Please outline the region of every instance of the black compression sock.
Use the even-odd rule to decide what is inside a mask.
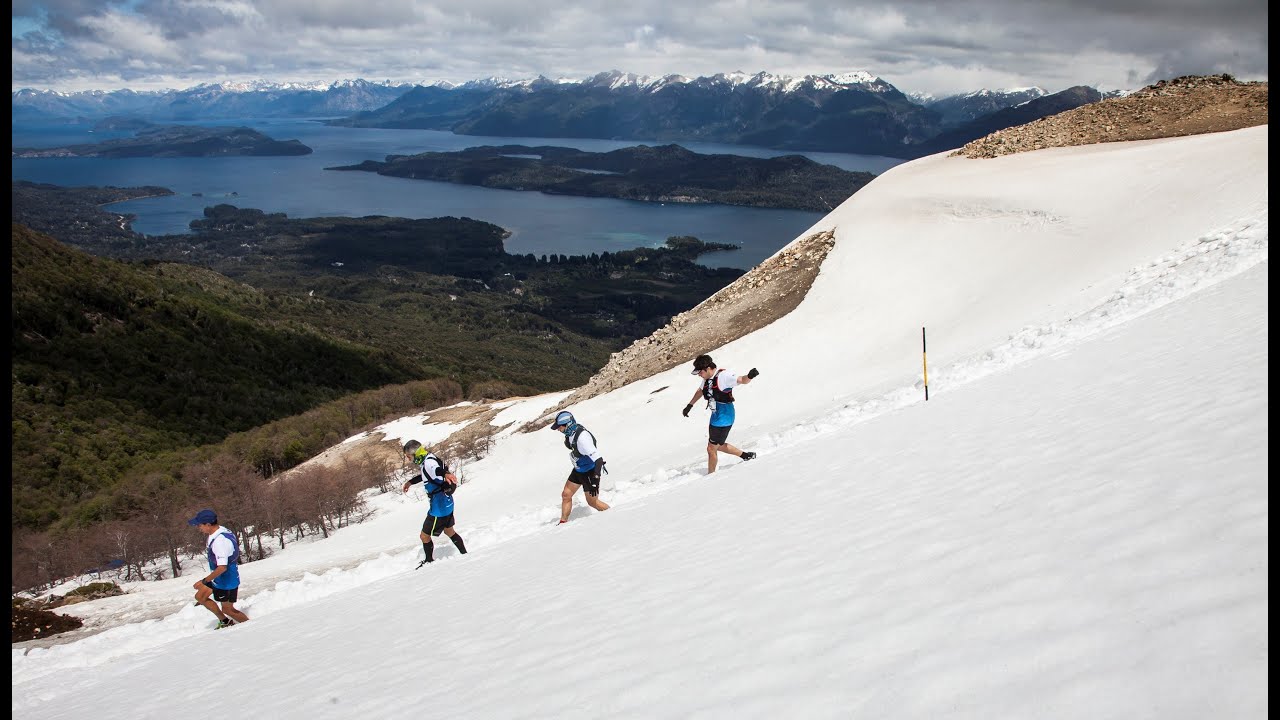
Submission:
[[[461,554],[466,554],[467,552],[463,540],[460,535],[456,533],[450,538]]]
[[[423,547],[425,555],[425,562],[433,562],[433,542],[429,541],[423,543]]]

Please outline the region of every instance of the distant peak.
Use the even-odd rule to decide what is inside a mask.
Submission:
[[[872,84],[880,81],[880,78],[868,72],[861,70],[856,70],[848,72],[824,76],[833,83],[844,85],[859,84]]]

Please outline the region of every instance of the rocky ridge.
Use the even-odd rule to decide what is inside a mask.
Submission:
[[[1001,130],[967,144],[950,155],[972,158],[992,158],[1025,151],[1100,143],[1156,139],[1233,130],[1268,124],[1268,82],[1239,82],[1227,74],[1210,76],[1185,76],[1157,83],[1125,96],[1107,99],[1018,126]]]
[[[612,355],[606,365],[583,386],[574,391],[562,404],[569,406],[679,365],[692,362],[693,358],[753,332],[784,316],[799,305],[816,277],[823,261],[834,245],[834,231],[826,230],[795,241],[695,307],[674,317],[666,326]]]

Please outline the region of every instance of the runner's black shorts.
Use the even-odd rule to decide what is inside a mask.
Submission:
[[[577,484],[582,486],[586,495],[593,496],[598,496],[600,490],[601,476],[604,464],[604,460],[598,460],[593,469],[586,472],[572,471],[568,478],[568,482]]]
[[[733,425],[727,426],[709,426],[709,444],[718,445],[727,444],[727,438]]]
[[[213,590],[212,598],[218,602],[229,602],[233,603],[237,601],[238,592],[238,588],[226,589],[221,589],[214,587],[211,581],[203,580],[203,584]]]
[[[434,536],[439,536],[445,529],[454,527],[455,523],[454,513],[450,513],[449,515],[440,517],[428,515],[424,521],[422,528],[422,533]]]

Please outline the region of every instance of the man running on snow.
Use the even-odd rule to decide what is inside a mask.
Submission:
[[[249,617],[233,606],[237,602],[240,583],[238,568],[240,557],[239,545],[234,533],[220,525],[216,513],[211,509],[203,509],[187,523],[206,535],[206,554],[210,572],[194,584],[196,604],[203,606],[218,617],[218,630],[235,624],[248,622]]]
[[[402,447],[406,458],[419,468],[419,474],[405,481],[402,487],[403,492],[407,493],[413,484],[423,483],[430,502],[430,508],[422,526],[420,534],[425,557],[417,567],[433,561],[434,536],[445,533],[457,548],[460,554],[466,554],[467,550],[460,535],[455,531],[454,502],[452,495],[457,486],[457,479],[437,457],[415,440],[410,440]]]
[[[601,478],[605,463],[599,451],[593,434],[577,422],[569,411],[560,411],[549,428],[564,433],[566,448],[570,449],[574,467],[565,483],[561,497],[561,511],[560,524],[567,523],[572,507],[573,496],[579,488],[583,488],[587,504],[598,511],[606,511],[611,507],[599,498]]]
[[[707,451],[708,463],[708,474],[714,473],[717,467],[718,453],[723,452],[740,458],[745,461],[756,458],[756,453],[742,450],[728,443],[727,438],[735,419],[733,388],[737,386],[749,384],[760,373],[754,367],[744,376],[735,376],[729,369],[718,369],[710,356],[703,354],[695,359],[692,374],[699,376],[703,382],[681,413],[687,418],[699,398],[704,398],[713,411],[709,422]]]

